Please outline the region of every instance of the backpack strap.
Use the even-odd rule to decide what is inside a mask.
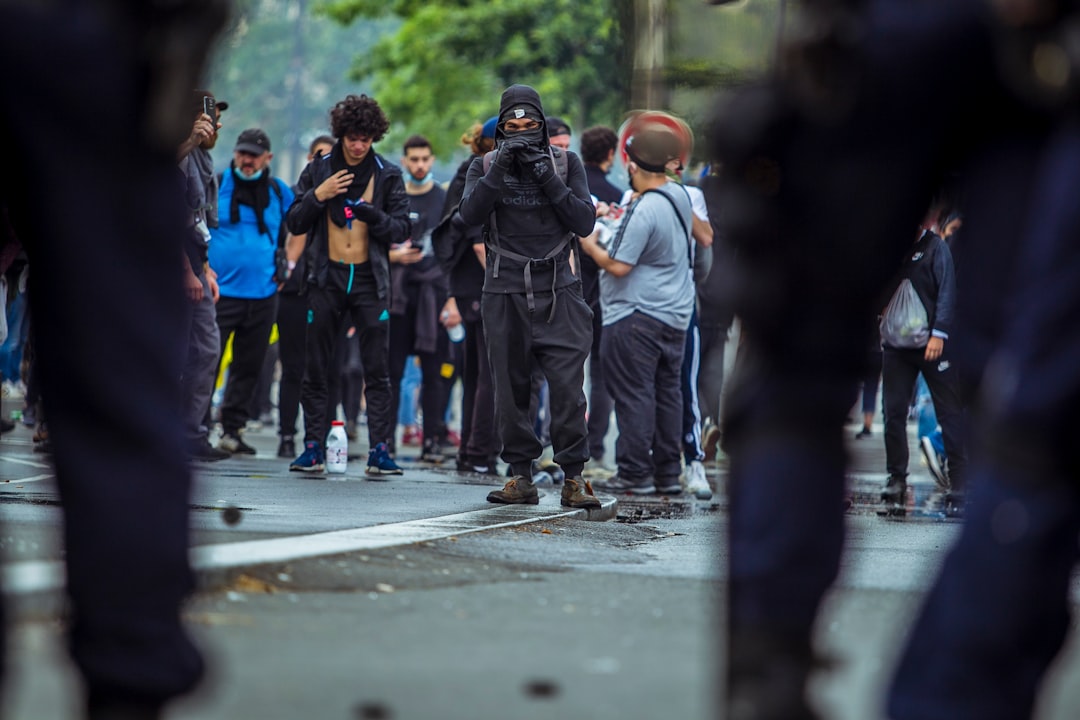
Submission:
[[[284,249],[287,234],[286,219],[286,209],[283,204],[283,192],[280,185],[282,181],[275,177],[270,177],[270,185],[277,198],[279,205],[281,217],[279,227],[277,241],[277,249]]]
[[[269,184],[278,201],[281,215],[276,245],[279,250],[284,248],[287,235],[286,218],[287,209],[283,206],[283,192],[280,183],[284,182],[279,179],[271,176]],[[224,171],[217,173],[217,179],[218,187],[221,187],[224,177]]]
[[[657,194],[665,198],[671,206],[685,236],[688,238],[687,251],[691,269],[693,271],[693,257],[692,248],[693,238],[691,233],[688,229],[679,209],[672,197],[666,193],[658,189],[650,189],[641,193],[641,197],[647,194]],[[690,198],[688,192],[686,197]]]
[[[502,256],[524,264],[524,277],[527,305],[530,312],[535,311],[535,303],[531,269],[532,265],[550,261],[553,263],[552,282],[552,304],[548,318],[549,324],[553,319],[556,306],[555,292],[557,279],[557,256],[573,241],[577,240],[575,233],[569,233],[547,253],[542,258],[533,258],[502,248],[499,242],[495,210],[492,209],[485,231],[485,245],[494,255],[492,274],[495,279],[499,277]],[[548,151],[557,172],[565,184],[568,176],[568,159],[566,153],[560,149],[549,145]],[[486,176],[493,161],[496,151],[486,152],[483,158],[483,171]],[[574,252],[580,265],[580,252],[575,244]],[[577,275],[581,283],[580,269]]]

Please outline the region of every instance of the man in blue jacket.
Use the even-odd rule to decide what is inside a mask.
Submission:
[[[306,369],[301,394],[305,427],[305,450],[289,467],[294,471],[321,472],[324,468],[324,448],[328,427],[327,373],[343,323],[348,318],[357,329],[363,366],[370,449],[366,473],[374,477],[403,474],[388,450],[395,429],[389,372],[388,337],[390,290],[389,249],[410,237],[409,203],[400,169],[373,151],[372,145],[384,136],[390,124],[376,101],[365,95],[350,95],[330,110],[331,128],[336,142],[329,154],[315,159],[303,170],[297,186],[297,196],[288,212],[288,229],[295,235],[306,234],[309,302]]]
[[[218,194],[219,226],[212,229],[209,250],[210,265],[217,272],[220,297],[216,308],[223,353],[229,336],[233,335],[232,358],[221,413],[223,433],[217,448],[235,454],[255,455],[256,450],[242,439],[241,430],[245,426],[277,312],[277,281],[275,277],[275,258],[286,210],[292,202],[293,194],[287,183],[271,176],[269,164],[272,158],[269,138],[262,129],[250,128],[240,134],[230,166],[222,175]]]

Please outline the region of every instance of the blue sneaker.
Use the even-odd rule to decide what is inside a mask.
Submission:
[[[305,442],[305,448],[303,453],[289,465],[289,471],[308,472],[322,472],[324,468],[325,459],[322,447],[318,442]]]
[[[388,447],[386,443],[378,443],[369,453],[368,461],[366,471],[367,475],[374,476],[381,476],[402,475],[403,471],[396,463],[389,453]]]

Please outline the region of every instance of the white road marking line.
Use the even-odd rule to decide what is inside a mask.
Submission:
[[[489,530],[573,517],[587,518],[586,510],[562,508],[557,492],[543,497],[539,506],[507,505],[431,518],[346,530],[262,540],[199,546],[190,549],[191,564],[196,573],[219,571],[231,568],[288,562],[301,559],[420,543]],[[58,561],[23,561],[0,566],[4,594],[10,596],[59,591],[63,589],[66,575],[63,562]],[[602,498],[609,517],[615,517],[615,501],[611,498]]]
[[[51,468],[50,463],[45,463],[6,456],[0,456],[0,462],[7,462],[41,468]]]
[[[488,530],[569,517],[585,516],[585,511],[564,508],[559,504],[557,496],[548,496],[549,501],[537,506],[509,505],[425,519],[308,535],[194,547],[191,553],[193,567],[197,570],[219,570],[242,565],[256,565],[286,562],[307,558],[419,543]]]
[[[22,485],[21,484],[53,479],[56,478],[54,474],[50,473],[48,474],[42,474],[24,478],[12,479],[5,478],[0,481],[0,489],[4,486]]]

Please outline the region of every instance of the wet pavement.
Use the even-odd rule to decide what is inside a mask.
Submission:
[[[560,516],[554,487],[528,523],[493,522],[484,529],[463,521],[492,509],[483,497],[502,480],[410,465],[405,477],[383,482],[361,480],[355,467],[344,483],[287,471],[287,461],[273,458],[277,439],[266,429],[247,434],[260,456],[199,466],[192,518],[197,554],[212,546],[253,553],[251,563],[236,562],[227,573],[202,573],[203,585],[183,613],[211,663],[209,677],[199,693],[172,707],[169,720],[260,718],[470,718],[713,718],[722,665],[720,648],[727,521],[723,463],[710,467],[710,478],[719,491],[713,500],[620,497],[613,520],[602,522]],[[912,617],[959,525],[954,522],[885,521],[872,513],[885,463],[879,428],[871,438],[851,442],[849,536],[841,578],[828,598],[819,627],[820,640],[837,662],[815,687],[815,700],[832,720],[881,719],[881,698]],[[53,608],[41,604],[14,624],[10,684],[1,709],[6,719],[76,718],[77,681],[62,648],[62,624]],[[8,562],[54,561],[62,557],[55,538],[59,515],[47,460],[31,451],[23,428],[0,440],[1,545]],[[1080,649],[1073,642],[1046,687],[1038,720],[1066,720],[1080,707]],[[330,536],[363,543],[350,550],[267,560],[255,548],[321,542]],[[911,473],[930,479],[913,451]],[[421,538],[419,528],[440,530]]]

